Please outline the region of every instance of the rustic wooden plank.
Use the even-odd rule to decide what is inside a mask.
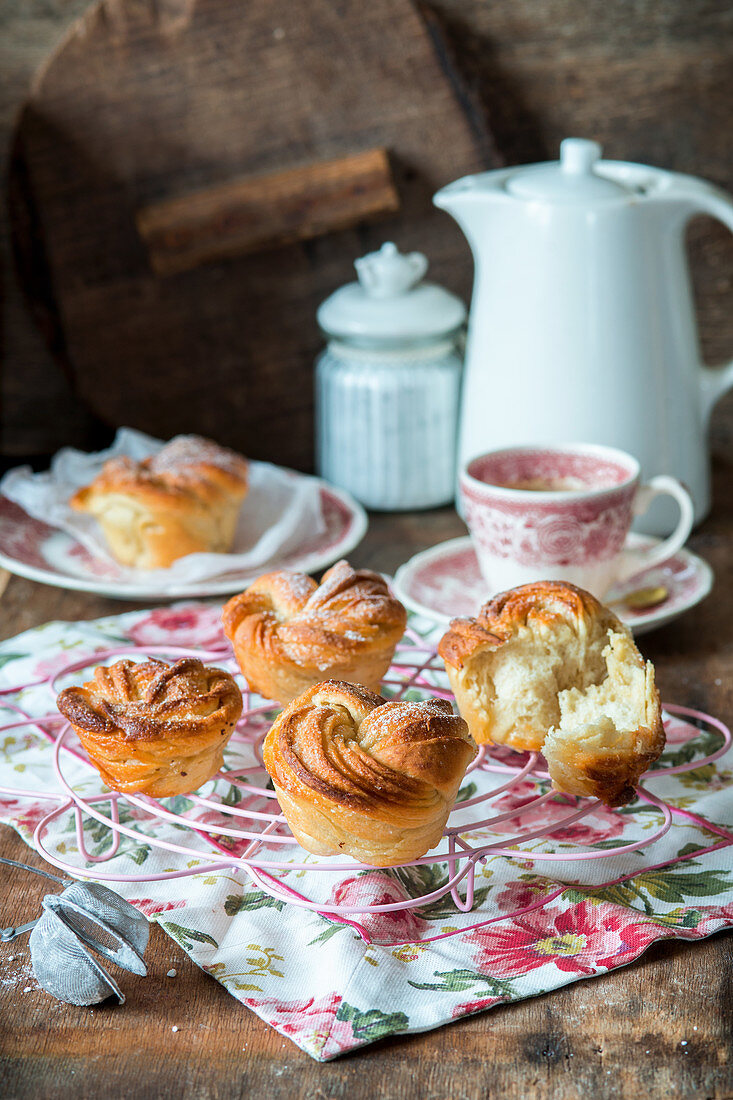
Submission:
[[[80,1096],[153,1097],[157,1100],[230,1100],[258,1095],[274,1100],[313,1097],[323,1100],[404,1100],[523,1097],[528,1100],[635,1099],[639,1096],[724,1100],[733,1087],[730,1059],[729,1014],[733,938],[725,933],[699,945],[658,945],[629,968],[511,1006],[501,1007],[424,1035],[386,1040],[330,1064],[318,1065],[232,999],[220,985],[197,969],[171,939],[153,926],[146,958],[150,975],[145,979],[124,973],[120,979],[128,999],[122,1008],[108,1004],[87,1009],[55,1003],[37,987],[31,972],[25,939],[0,946],[3,965],[2,1000],[4,1015],[12,1003],[13,1029],[0,1039],[4,1095],[15,1100],[43,1097],[72,1100]],[[2,868],[0,880],[5,905],[31,919],[48,888],[42,882]],[[38,859],[4,827],[0,831],[3,854],[40,865]],[[171,966],[179,972],[175,980],[165,977]]]
[[[733,6],[713,0],[659,0],[654,4],[626,4],[622,8],[603,0],[447,0],[426,0],[425,7],[445,25],[458,71],[491,118],[491,139],[483,154],[486,163],[531,161],[554,156],[560,139],[571,133],[602,139],[610,156],[638,160],[697,174],[733,191],[733,131],[729,124],[729,106],[733,96]],[[52,452],[63,443],[89,444],[92,429],[37,333],[7,261],[4,283],[4,354],[8,363],[23,363],[23,368],[3,371],[2,453]],[[85,5],[87,0],[5,0],[0,10],[0,165],[2,172],[16,115],[27,93],[30,76]],[[733,239],[720,228],[706,221],[695,228],[693,271],[699,291],[701,340],[707,361],[716,362],[733,353]],[[440,260],[440,276],[465,294],[470,284],[470,257],[457,249]],[[187,4],[157,4],[167,43],[184,32]],[[269,30],[262,24],[261,39],[300,20],[299,4],[290,2],[288,20],[278,23],[276,6]],[[178,184],[191,190],[213,182],[200,174],[194,180],[194,163],[189,163]],[[0,250],[7,252],[9,228],[4,204],[0,203]],[[425,236],[412,235],[403,246],[431,251]],[[192,117],[190,139],[195,146],[202,142],[202,127]],[[229,360],[240,367],[250,361],[233,344]],[[211,65],[218,47],[202,42],[202,54]],[[165,146],[174,141],[172,130],[151,134]],[[383,52],[385,67],[399,67],[401,57]],[[453,140],[442,141],[447,168],[453,155]],[[301,388],[310,379],[288,360]],[[342,280],[350,275],[346,263],[328,277]],[[385,18],[385,41],[394,40],[396,28]],[[295,432],[306,431],[310,412],[304,410]],[[334,35],[323,33],[324,52],[334,48]],[[109,23],[119,19],[119,6],[109,5]],[[211,346],[218,352],[217,323],[213,320]],[[313,326],[308,337],[314,352],[319,342]],[[352,250],[355,256],[363,243],[354,234]],[[429,128],[421,130],[422,141],[432,141]],[[410,68],[410,50],[404,49],[404,66]],[[163,190],[140,201],[152,201],[167,193]],[[187,102],[188,91],[183,88],[177,102]],[[240,111],[241,97],[234,91],[235,110]],[[233,309],[235,318],[241,316],[241,301]],[[231,110],[228,101],[221,102],[221,113]],[[142,297],[155,294],[146,286]]]
[[[39,306],[55,305],[63,341],[63,359],[85,404],[107,425],[125,423],[164,437],[193,429],[252,456],[306,469],[313,464],[313,362],[323,343],[314,318],[318,304],[339,285],[354,278],[353,259],[393,238],[405,250],[426,249],[432,277],[468,294],[471,271],[469,251],[458,227],[431,203],[433,191],[454,176],[486,166],[486,147],[476,137],[478,111],[469,120],[411,0],[312,1],[306,10],[287,0],[252,0],[243,8],[226,0],[193,0],[183,8],[144,0],[119,0],[93,5],[38,77],[18,124],[13,194],[34,213],[18,221],[17,248],[25,272],[37,272],[40,241],[49,278]],[[135,212],[170,198],[227,188],[232,181],[270,176],[375,150],[388,149],[399,212],[391,194],[378,200],[388,213],[373,225],[369,218],[311,239],[213,262],[161,279],[152,272],[135,224]]]
[[[392,180],[387,152],[383,149],[375,149],[318,164],[304,165],[281,172],[235,181],[191,195],[164,200],[141,209],[136,216],[137,228],[148,250],[152,269],[159,275],[173,275],[216,260],[234,257],[313,238],[353,226],[360,221],[373,220],[399,209],[399,199]]]
[[[557,158],[560,140],[573,135],[599,140],[609,158],[645,163],[702,177],[733,193],[733,129],[729,124],[733,87],[733,4],[695,0],[683,5],[667,0],[655,4],[621,4],[595,0],[428,0],[428,6],[439,16],[462,72],[486,108],[498,157],[510,164]],[[706,362],[719,363],[733,356],[733,234],[705,217],[691,227],[691,257],[702,349]]]
[[[1,598],[11,578],[11,574],[7,570],[0,568],[0,598]]]
[[[65,29],[83,12],[89,0],[64,0],[50,5],[46,0],[5,0],[0,6],[0,189],[3,193],[0,209],[0,264],[2,268],[2,334],[0,341],[0,455],[26,455],[36,452],[50,454],[68,441],[85,441],[88,419],[73,396],[67,380],[57,368],[46,341],[37,328],[13,268],[11,250],[11,221],[5,195],[13,131],[21,105],[27,96],[32,76],[61,38]],[[12,364],[22,364],[22,369],[15,369]]]

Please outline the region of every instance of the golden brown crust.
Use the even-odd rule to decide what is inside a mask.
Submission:
[[[234,493],[244,496],[248,487],[248,463],[242,456],[207,439],[193,435],[175,437],[158,452],[139,462],[124,455],[108,460],[90,486],[77,491],[71,502],[83,499],[92,490],[111,492],[133,492],[153,504],[168,504],[172,507],[185,507],[186,500],[191,496],[204,500],[216,498],[221,492]]]
[[[653,730],[641,729],[638,733],[638,744],[630,751],[626,745],[622,751],[600,753],[596,751],[570,750],[562,761],[553,759],[551,775],[556,788],[575,795],[598,798],[608,806],[617,807],[627,804],[636,797],[636,789],[642,775],[660,755],[665,745],[664,729],[661,723]]]
[[[504,639],[486,628],[480,618],[457,618],[450,621],[450,629],[442,636],[438,646],[438,652],[446,664],[459,669],[480,649],[496,649]],[[483,608],[478,615],[482,615]]]
[[[531,696],[527,690],[530,671],[524,667],[534,661],[538,664],[550,663],[555,695],[564,687],[572,686],[579,674],[578,660],[565,660],[564,650],[592,648],[594,642],[605,641],[609,629],[627,632],[616,616],[589,593],[572,585],[559,582],[535,582],[499,594],[484,605],[475,618],[454,619],[438,647],[461,712],[477,742],[506,744],[519,751],[540,751],[547,732],[558,713],[556,701],[549,707]],[[593,674],[601,675],[600,650],[594,657]],[[523,710],[520,705],[522,695],[532,703]]]
[[[629,800],[641,774],[663,749],[664,737],[658,693],[655,686],[653,666],[640,656],[625,625],[588,592],[563,582],[538,582],[502,593],[484,605],[475,619],[454,619],[439,646],[458,705],[476,741],[505,744],[521,751],[544,751],[555,787],[568,792],[596,797],[613,806]]]
[[[424,702],[389,702],[357,685],[328,680],[311,687],[283,711],[267,735],[263,750],[263,759],[291,829],[299,843],[308,850],[320,855],[345,854],[372,866],[389,866],[417,858],[438,842],[468,764],[478,752],[463,720],[454,714],[449,703],[435,699]]]
[[[391,594],[382,576],[367,570],[355,570],[345,561],[339,561],[324,574],[320,585],[304,574],[283,571],[265,575],[225,605],[222,620],[240,666],[251,689],[284,705],[313,685],[331,677],[360,684],[377,691],[404,631],[407,617],[404,607]]]
[[[447,664],[459,669],[480,649],[495,650],[514,636],[520,626],[545,624],[550,627],[560,618],[568,620],[574,619],[578,629],[587,632],[590,621],[602,623],[603,630],[611,628],[622,632],[626,629],[614,613],[604,606],[590,593],[569,583],[546,581],[540,581],[521,586],[498,594],[482,606],[476,618],[454,619],[439,643],[438,652]]]
[[[248,488],[248,463],[243,457],[208,440],[195,436],[179,436],[172,440],[156,454],[139,463],[125,456],[109,460],[90,485],[77,491],[69,502],[74,509],[90,513],[100,522],[111,551],[120,562],[140,568],[164,568],[186,554],[205,551],[226,552],[231,548],[239,508]]]
[[[183,658],[170,665],[154,659],[139,664],[126,659],[95,669],[93,679],[78,687],[66,688],[57,698],[58,709],[71,724],[108,787],[125,793],[140,792],[156,797],[187,793],[198,788],[220,769],[224,749],[242,712],[242,695],[232,677],[223,670],[204,666],[197,658]]]

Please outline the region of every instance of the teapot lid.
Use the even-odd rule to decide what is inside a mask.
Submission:
[[[401,254],[393,242],[387,242],[377,251],[370,253],[355,261],[358,280],[341,287],[322,303],[317,312],[318,323],[327,336],[338,339],[354,339],[368,343],[421,341],[442,338],[454,334],[466,319],[466,307],[459,298],[442,287],[422,280],[428,269],[428,261],[422,253]]]
[[[637,194],[637,190],[598,174],[594,168],[601,157],[602,147],[596,142],[579,138],[567,138],[561,142],[559,161],[517,169],[510,177],[506,185],[508,192],[520,198],[562,204],[589,204],[617,200],[622,197]]]

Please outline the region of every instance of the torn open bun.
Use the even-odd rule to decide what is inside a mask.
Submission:
[[[454,619],[439,646],[460,711],[476,741],[509,745],[518,750],[543,751],[554,785],[567,793],[597,797],[610,806],[631,801],[640,776],[662,751],[665,741],[653,666],[642,658],[626,626],[587,591],[559,582],[537,582],[502,593],[484,605],[475,619]]]

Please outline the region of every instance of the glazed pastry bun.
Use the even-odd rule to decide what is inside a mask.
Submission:
[[[69,502],[73,509],[90,513],[100,524],[111,553],[122,564],[142,569],[166,568],[185,555],[197,552],[227,553],[232,547],[240,505],[248,490],[248,463],[243,457],[208,440],[195,436],[177,436],[154,455],[138,463],[127,456],[110,459],[90,485],[77,491]]]
[[[476,741],[508,745],[517,750],[543,751],[554,786],[567,793],[597,797],[609,805],[621,805],[631,800],[640,776],[662,752],[665,740],[653,665],[642,658],[626,626],[587,591],[559,582],[536,582],[502,593],[484,605],[475,619],[454,619],[438,645],[460,710]]]
[[[392,866],[416,859],[438,843],[467,767],[478,751],[464,721],[453,713],[450,703],[435,699],[424,702],[388,702],[358,685],[329,681],[312,686],[281,713],[264,740],[263,758],[289,826],[302,847],[318,855],[345,855],[372,866]]]
[[[205,667],[197,658],[183,658],[170,665],[152,658],[142,664],[123,659],[108,667],[96,667],[92,681],[63,690],[56,701],[59,711],[69,721],[107,786],[123,793],[143,793],[157,798],[188,793],[197,789],[220,770],[225,747],[242,712],[242,695],[230,674],[214,667]]]
[[[354,569],[342,559],[325,573],[319,585],[305,574],[282,571],[262,576],[241,594],[232,598],[223,609],[222,621],[240,667],[251,689],[284,705],[318,682],[331,678],[357,683],[377,692],[394,655],[395,649],[404,632],[407,616],[403,605],[391,595],[384,580],[378,573]]]

